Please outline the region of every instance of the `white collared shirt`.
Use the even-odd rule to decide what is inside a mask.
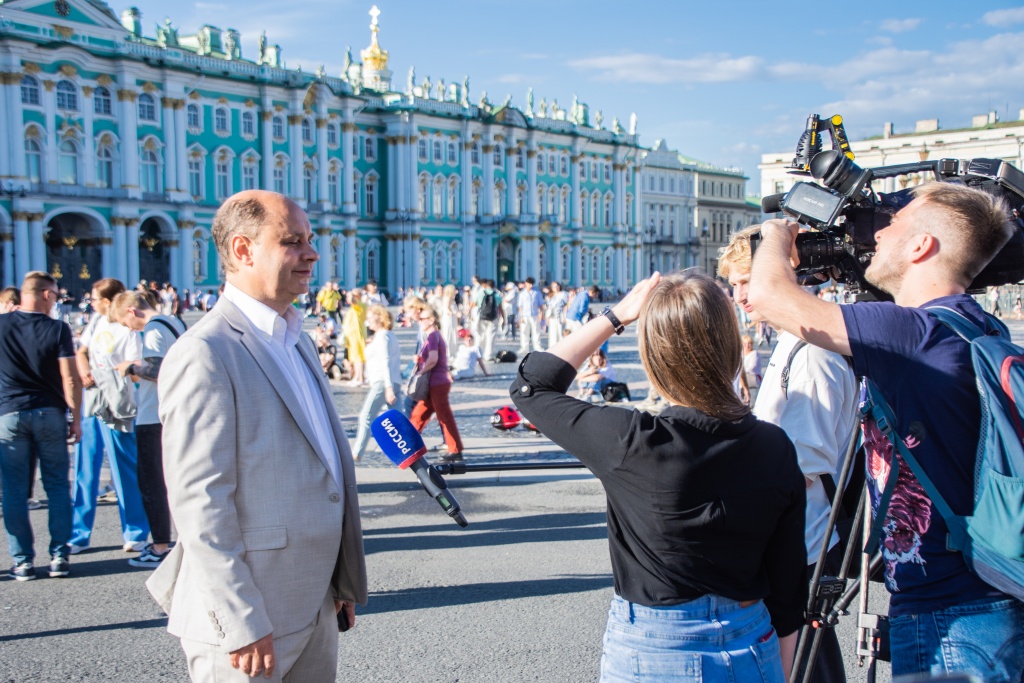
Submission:
[[[332,432],[326,406],[316,377],[303,359],[297,347],[302,330],[302,317],[290,305],[282,316],[272,309],[228,283],[223,294],[224,298],[236,305],[257,332],[257,336],[264,342],[312,424],[315,436],[322,450],[326,454],[329,471],[338,486],[339,494],[345,495],[338,447]]]

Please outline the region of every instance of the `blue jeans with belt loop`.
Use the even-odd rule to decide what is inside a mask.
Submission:
[[[742,682],[784,683],[779,643],[762,600],[745,607],[737,601],[714,595],[706,595],[679,605],[663,607],[649,607],[629,602],[616,595],[611,603],[600,666],[600,682],[605,683],[630,681],[671,682],[701,681],[705,683]]]

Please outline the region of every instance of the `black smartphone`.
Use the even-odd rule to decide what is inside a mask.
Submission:
[[[346,609],[343,607],[337,614],[337,618],[338,628],[340,632],[346,632],[350,627],[350,623],[348,614]]]

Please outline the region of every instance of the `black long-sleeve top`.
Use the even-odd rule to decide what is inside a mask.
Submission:
[[[626,600],[648,606],[675,605],[710,593],[737,600],[764,599],[779,636],[789,635],[802,625],[807,593],[804,538],[805,483],[792,443],[781,429],[748,415],[734,422],[723,421],[691,408],[670,405],[658,416],[639,411],[593,405],[565,395],[577,372],[568,363],[549,353],[535,352],[524,358],[509,393],[519,410],[546,436],[584,463],[603,483],[607,499],[608,533],[615,592]]]

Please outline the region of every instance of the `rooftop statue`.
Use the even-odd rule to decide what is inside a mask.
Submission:
[[[526,116],[533,117],[534,95],[532,87],[528,88],[527,95],[526,112]]]
[[[601,111],[602,110],[598,110],[595,115],[595,128],[601,129],[603,121],[603,115]]]
[[[264,30],[261,34],[258,40],[258,62],[262,64],[265,62],[267,46],[267,40],[266,31]]]
[[[617,117],[614,117],[612,125],[612,131],[617,134],[620,134],[624,132],[619,120]]]
[[[173,47],[178,46],[178,30],[174,28],[169,17],[165,17],[163,27],[159,23],[156,29],[157,39],[159,44],[166,47]]]
[[[410,66],[407,82],[407,94],[413,94],[416,85],[415,66]]]
[[[349,78],[349,72],[352,66],[353,62],[351,48],[352,47],[348,46],[342,71],[342,78]]]
[[[431,81],[429,75],[427,75],[422,84],[423,98],[430,99],[432,95],[431,86],[432,86]]]
[[[631,115],[630,119],[629,134],[632,135],[636,135],[637,127],[637,116],[634,111]]]
[[[504,102],[503,103],[502,107],[510,107],[512,102],[512,95],[508,94]]]
[[[538,114],[539,118],[546,118],[547,114],[548,106],[546,102],[546,99],[542,97],[539,107]]]
[[[464,79],[462,89],[462,102],[461,102],[464,107],[468,107],[469,103],[470,83],[468,75]]]
[[[442,77],[439,81],[437,88],[437,99],[440,101],[444,101],[446,91],[445,82]]]
[[[237,60],[241,58],[240,39],[240,35],[235,29],[228,29],[224,36],[223,50],[228,59]]]

